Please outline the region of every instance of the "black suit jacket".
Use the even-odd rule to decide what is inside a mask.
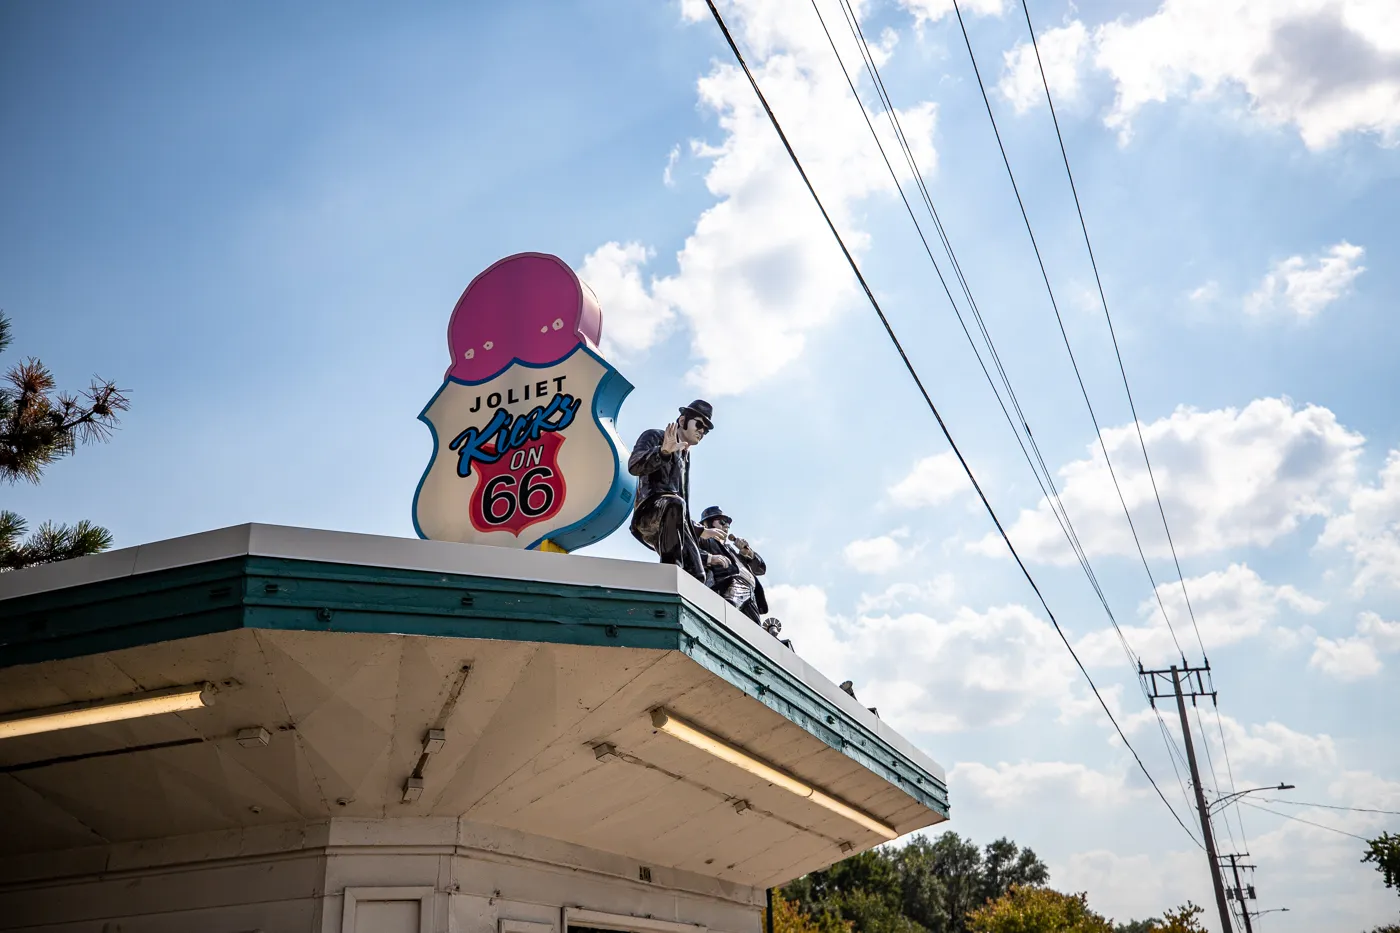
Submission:
[[[729,562],[728,567],[707,567],[707,573],[711,578],[711,588],[722,594],[731,579],[739,574],[736,562],[741,562],[753,575],[755,580],[754,597],[755,606],[761,614],[768,611],[766,597],[760,577],[766,573],[766,564],[760,555],[754,550],[753,557],[744,557],[736,546],[713,539],[706,539],[697,535],[697,544],[703,554],[712,554],[726,558]]]
[[[694,529],[689,510],[689,450],[668,454],[660,451],[665,432],[657,429],[648,429],[641,434],[634,446],[628,462],[629,473],[639,478],[631,528],[635,536],[638,515],[646,510],[654,499],[663,494],[677,495],[686,502],[686,522]]]

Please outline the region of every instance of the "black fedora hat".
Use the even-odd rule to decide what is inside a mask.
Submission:
[[[713,430],[714,426],[712,419],[713,411],[711,404],[703,399],[696,399],[688,405],[680,408],[679,412],[684,415],[689,415],[699,418],[705,426],[707,431]]]
[[[732,523],[732,518],[724,513],[720,507],[716,506],[709,506],[703,510],[700,519],[701,524],[705,524],[712,519],[723,519]]]

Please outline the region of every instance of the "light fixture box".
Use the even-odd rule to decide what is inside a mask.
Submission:
[[[266,747],[270,741],[270,733],[264,728],[260,726],[242,728],[236,733],[236,743],[245,748]]]

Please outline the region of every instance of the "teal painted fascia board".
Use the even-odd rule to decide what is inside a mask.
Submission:
[[[386,633],[673,650],[679,647],[679,600],[673,596],[618,589],[261,557],[250,557],[244,601],[249,627],[356,633]]]
[[[443,636],[676,650],[680,643],[678,596],[615,589],[255,556],[243,556],[64,588],[0,602],[0,667],[80,656],[247,627],[315,631]]]
[[[209,634],[241,627],[242,621],[243,558],[227,558],[156,573],[122,577],[0,601],[0,668],[109,652],[147,644]]]
[[[946,783],[702,610],[677,594],[247,555],[52,590],[0,602],[0,668],[89,655],[245,628],[435,636],[682,651],[703,667],[939,813],[949,814]]]
[[[908,757],[802,681],[686,601],[681,610],[681,625],[684,631],[681,650],[698,663],[817,738],[904,791],[921,804],[947,817],[950,811],[946,782]]]

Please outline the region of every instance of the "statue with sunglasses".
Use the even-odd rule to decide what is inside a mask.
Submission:
[[[628,462],[628,472],[638,477],[637,492],[630,530],[640,542],[657,553],[663,563],[677,564],[701,582],[707,582],[706,562],[696,541],[703,528],[692,521],[689,509],[689,488],[690,448],[698,444],[713,429],[712,406],[706,401],[698,399],[680,408],[678,418],[663,430],[649,429],[641,434],[634,446]]]
[[[760,577],[766,573],[766,564],[760,555],[743,539],[730,533],[732,519],[717,506],[709,506],[701,514],[702,529],[698,543],[712,576],[711,588],[755,622],[761,624],[761,613],[769,611]]]

